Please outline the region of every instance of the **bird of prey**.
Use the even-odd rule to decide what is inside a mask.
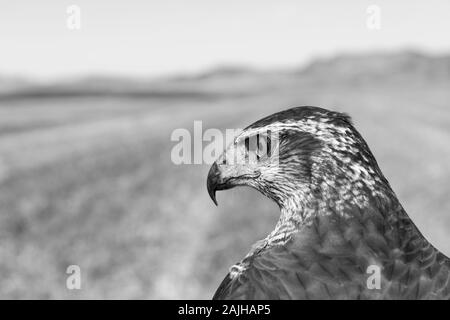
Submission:
[[[379,167],[366,142],[352,124],[350,117],[346,114],[310,106],[294,108],[279,112],[259,120],[243,130],[211,167],[207,180],[208,193],[216,204],[216,190],[224,190],[239,186],[251,186],[277,203],[281,211],[279,220],[274,229],[266,238],[257,242],[244,259],[232,267],[212,299],[450,299],[450,260],[427,241],[406,213]],[[238,155],[249,154],[249,141],[253,136],[264,141],[256,146],[267,145],[267,152],[257,155],[257,161],[229,161]],[[271,136],[277,136],[277,141],[272,141]]]

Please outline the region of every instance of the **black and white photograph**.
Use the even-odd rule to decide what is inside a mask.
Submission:
[[[331,1],[269,0],[164,0],[74,0],[0,1],[0,300],[176,300],[169,313],[189,319],[256,317],[276,316],[275,300],[450,300],[450,1],[362,0]],[[214,308],[211,300],[245,300],[221,304]]]

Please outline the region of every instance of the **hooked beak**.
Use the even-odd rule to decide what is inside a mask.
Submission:
[[[224,164],[218,165],[217,162],[214,162],[209,171],[207,179],[207,188],[209,195],[217,207],[218,204],[216,198],[216,191],[230,189],[236,186],[248,184],[248,180],[256,178],[260,176],[260,172],[258,171],[252,173],[248,172],[243,172],[242,168],[240,169],[235,166],[228,165]]]
[[[214,162],[209,171],[207,179],[207,189],[210,197],[217,207],[218,204],[216,198],[216,191],[220,185],[220,171],[216,163],[215,164]]]

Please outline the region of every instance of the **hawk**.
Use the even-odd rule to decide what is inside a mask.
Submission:
[[[306,106],[293,108],[273,114],[254,123],[242,131],[211,167],[207,179],[207,188],[212,200],[216,203],[216,190],[224,190],[239,186],[250,186],[277,203],[281,211],[279,220],[274,229],[266,238],[257,242],[244,259],[232,267],[212,299],[450,299],[450,260],[427,241],[406,213],[378,165],[366,142],[352,124],[351,118],[346,114],[315,107]],[[249,141],[256,139],[256,161],[247,161],[252,152]],[[229,161],[240,157],[246,161]],[[266,152],[258,153],[265,148]]]

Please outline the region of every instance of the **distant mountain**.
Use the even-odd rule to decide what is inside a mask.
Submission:
[[[363,81],[369,79],[384,78],[382,79],[410,78],[443,79],[450,79],[450,55],[437,56],[433,56],[411,51],[406,52],[388,53],[346,54],[327,59],[319,59],[313,62],[304,68],[298,71],[298,76],[314,77],[320,79],[331,79],[347,80],[351,79],[359,81]]]
[[[226,65],[227,66],[222,66],[211,69],[194,75],[190,74],[191,75],[185,75],[176,77],[176,79],[181,80],[209,80],[223,78],[230,78],[251,76],[258,75],[262,73],[260,70],[252,69],[244,66],[240,66]]]
[[[0,76],[0,95],[17,90],[19,90],[25,87],[30,85],[30,81],[28,81],[22,78],[18,77]]]
[[[390,53],[341,54],[330,58],[317,59],[303,68],[290,71],[282,70],[261,71],[239,66],[225,66],[209,70],[198,74],[152,79],[100,76],[42,84],[15,78],[0,77],[0,100],[17,99],[27,99],[57,97],[86,97],[121,96],[139,98],[185,98],[189,97],[208,98],[216,98],[221,95],[232,95],[251,94],[293,83],[297,81],[330,82],[338,83],[345,82],[358,84],[373,81],[389,81],[393,80],[410,81],[450,81],[450,55],[434,56],[412,51]]]

